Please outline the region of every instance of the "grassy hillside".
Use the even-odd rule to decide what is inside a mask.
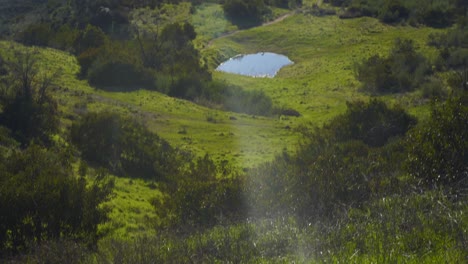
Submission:
[[[210,68],[214,68],[216,64],[236,54],[266,51],[281,53],[290,57],[294,65],[283,68],[276,78],[252,78],[218,72],[214,72],[214,78],[238,85],[246,89],[258,89],[266,92],[277,106],[296,109],[301,113],[301,117],[262,117],[225,112],[200,106],[184,100],[172,98],[157,92],[142,90],[131,92],[108,92],[91,88],[86,81],[76,79],[79,68],[75,58],[67,53],[51,49],[40,49],[41,63],[49,70],[60,68],[63,74],[54,93],[59,103],[64,131],[79,114],[89,111],[114,111],[140,120],[149,128],[179,148],[191,150],[201,155],[208,153],[218,162],[227,161],[238,168],[249,168],[270,160],[284,149],[291,151],[295,150],[299,137],[298,129],[305,124],[319,125],[344,111],[346,101],[364,99],[368,96],[360,92],[353,74],[353,63],[376,53],[385,54],[391,47],[396,36],[413,39],[427,55],[432,56],[434,51],[425,45],[429,34],[439,31],[429,28],[395,27],[381,24],[376,19],[362,18],[351,20],[341,20],[334,16],[318,17],[301,14],[294,15],[278,23],[242,31],[229,36],[215,39],[223,34],[237,29],[224,18],[218,5],[208,4],[199,7],[192,20],[202,42],[215,38],[210,45],[201,51],[207,61],[211,61]],[[147,187],[148,183],[117,178],[117,196],[109,203],[114,206],[111,227],[117,227],[122,236],[148,230],[148,220],[155,216],[148,201],[155,193]],[[417,93],[405,95],[388,96],[388,100],[401,104],[414,113],[419,113],[421,108]],[[1,49],[8,50],[11,46],[25,48],[9,42],[0,42]]]
[[[302,10],[273,9],[273,17],[282,19],[253,28],[241,30],[225,17],[220,4],[207,3],[194,7],[187,2],[178,6],[166,5],[157,11],[146,8],[136,9],[130,13],[134,24],[141,28],[155,28],[157,13],[163,10],[163,23],[190,21],[194,26],[197,36],[194,43],[214,80],[238,86],[249,91],[263,91],[278,109],[295,109],[301,114],[297,117],[281,115],[261,116],[222,111],[222,106],[206,103],[208,107],[151,90],[140,89],[124,92],[98,89],[78,77],[80,67],[76,57],[66,52],[48,48],[27,47],[11,41],[0,41],[0,55],[7,58],[13,56],[13,50],[37,50],[41,72],[61,72],[50,92],[59,105],[60,129],[52,139],[66,146],[71,144],[70,127],[86,113],[109,111],[138,122],[170,143],[174,148],[189,151],[202,158],[207,153],[218,166],[226,164],[234,170],[224,174],[215,170],[213,183],[207,180],[212,172],[209,163],[184,165],[201,175],[186,173],[194,179],[179,179],[176,184],[167,179],[185,174],[174,172],[162,181],[141,179],[136,175],[110,176],[115,182],[113,196],[101,206],[110,208],[110,221],[99,226],[99,234],[105,235],[98,243],[99,251],[85,255],[86,261],[95,263],[169,261],[210,263],[218,261],[267,263],[308,262],[406,262],[415,263],[422,259],[426,262],[459,262],[467,258],[462,246],[466,246],[467,205],[458,199],[458,190],[422,186],[421,181],[400,165],[408,151],[404,145],[423,139],[422,132],[412,132],[412,140],[403,136],[416,122],[410,117],[407,126],[392,140],[376,147],[366,145],[357,138],[338,139],[339,124],[354,125],[349,113],[352,105],[346,102],[364,101],[353,105],[356,109],[370,101],[374,103],[377,110],[402,116],[403,109],[421,121],[430,119],[430,101],[422,96],[421,90],[404,93],[371,95],[360,89],[361,84],[355,77],[356,65],[374,54],[386,56],[391,50],[397,38],[413,40],[419,51],[433,62],[438,55],[436,48],[426,45],[432,34],[448,31],[422,26],[416,27],[383,24],[376,18],[364,17],[343,20],[336,16],[313,16],[308,11],[317,1],[306,1]],[[235,55],[257,52],[273,52],[286,55],[295,63],[283,68],[275,78],[254,78],[214,71],[220,63]],[[248,205],[240,218],[224,219],[221,209],[219,226],[169,226],[164,229],[158,229],[177,209],[189,209],[196,212],[211,208],[210,199],[217,202],[226,196],[241,199]],[[73,152],[73,171],[78,176],[83,159]],[[93,182],[96,168],[91,168],[86,177],[89,182]],[[232,175],[240,177],[232,189],[229,181]],[[315,131],[311,127],[321,127],[328,122],[328,127]],[[184,201],[171,207],[171,201]],[[301,213],[308,217],[300,218]]]
[[[287,55],[295,64],[280,70],[277,77],[273,79],[259,79],[221,73],[216,73],[214,78],[225,79],[229,82],[239,84],[248,89],[261,89],[274,99],[276,104],[296,109],[304,116],[298,122],[311,122],[319,125],[338,113],[342,112],[346,101],[365,98],[367,96],[358,90],[359,85],[354,76],[354,64],[374,54],[386,54],[392,46],[396,37],[413,39],[421,49],[423,53],[430,57],[434,57],[436,51],[426,46],[429,34],[439,31],[431,28],[396,27],[381,24],[376,19],[368,18],[362,18],[351,20],[341,20],[334,16],[324,17],[317,17],[299,14],[289,18],[278,24],[248,30],[215,41],[205,52],[209,55],[213,50],[218,50],[218,56],[211,66],[213,67],[219,62],[231,56],[242,53],[253,53],[263,51],[275,52]],[[418,94],[408,94],[391,98],[416,113],[418,104]]]

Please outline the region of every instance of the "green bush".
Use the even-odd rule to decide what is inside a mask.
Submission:
[[[356,76],[358,80],[362,82],[364,90],[373,94],[388,93],[394,93],[412,91],[424,82],[425,78],[430,72],[426,58],[417,52],[413,42],[414,41],[397,39],[393,48],[387,57],[382,57],[375,55],[357,65],[356,70]]]
[[[17,41],[26,45],[33,46],[47,46],[51,38],[53,37],[54,33],[52,29],[50,24],[44,23],[40,23],[38,24],[32,24],[22,32],[17,35],[16,38]]]
[[[391,137],[404,136],[407,131],[416,123],[415,119],[409,115],[402,109],[397,106],[392,108],[388,107],[384,102],[376,99],[372,99],[367,103],[360,101],[351,103],[347,102],[347,109],[346,113],[336,117],[328,124],[325,127],[331,130],[334,137],[337,141],[359,140],[373,147],[379,147],[385,145]]]
[[[105,113],[91,113],[83,116],[81,120],[73,123],[71,130],[71,140],[77,147],[81,151],[82,157],[93,164],[103,167],[118,175],[132,177],[137,177],[158,180],[167,180],[168,176],[177,172],[180,165],[176,151],[164,140],[149,131],[141,124],[133,120],[123,118],[116,114],[104,112]]]
[[[202,157],[183,165],[188,168],[181,172],[171,183],[165,191],[168,195],[162,200],[158,198],[153,199],[152,204],[162,219],[162,227],[170,228],[182,232],[186,232],[191,231],[195,228],[204,228],[224,223],[228,223],[244,216],[244,204],[242,200],[242,178],[236,176],[229,170],[220,171],[208,155]],[[223,174],[220,179],[217,174]]]
[[[408,170],[411,174],[420,179],[429,186],[444,184],[459,186],[467,186],[468,165],[468,98],[466,93],[458,98],[450,98],[447,102],[433,106],[430,119],[425,123],[420,126],[414,128],[409,134],[407,143],[408,149],[408,157],[406,164]]]
[[[39,244],[44,241],[65,238],[85,242],[92,246],[97,241],[98,235],[97,225],[106,220],[107,210],[99,205],[107,200],[111,192],[112,182],[107,181],[104,175],[98,175],[90,184],[83,178],[78,178],[73,175],[69,157],[66,150],[58,149],[47,150],[33,144],[21,152],[15,152],[4,160],[0,165],[0,247],[2,254],[23,252],[27,247]]]
[[[226,15],[235,23],[242,27],[249,27],[254,26],[260,24],[263,20],[264,16],[271,12],[265,4],[263,0],[253,0],[249,1],[245,0],[226,0],[223,5],[223,9]]]
[[[94,61],[87,74],[90,84],[94,85],[103,89],[131,91],[131,90],[145,88],[149,89],[154,87],[154,78],[151,71],[133,63],[128,61],[111,59],[107,60],[101,57]]]

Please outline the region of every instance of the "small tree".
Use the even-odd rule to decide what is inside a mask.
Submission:
[[[466,93],[458,98],[451,98],[444,103],[433,106],[430,119],[424,124],[413,129],[409,134],[407,143],[408,149],[408,158],[406,165],[409,172],[429,185],[449,184],[468,186],[468,97]]]
[[[0,122],[11,129],[15,137],[24,144],[28,142],[31,138],[36,138],[44,142],[48,141],[50,134],[55,132],[58,127],[58,119],[56,115],[57,110],[57,106],[55,102],[49,94],[48,90],[60,75],[60,71],[52,72],[48,72],[43,69],[39,70],[38,63],[37,52],[33,50],[22,52],[15,50],[14,53],[15,59],[5,61],[6,66],[7,76],[5,79],[5,85],[6,91],[1,98],[4,106],[3,112],[0,116]]]
[[[107,210],[100,205],[108,199],[112,191],[113,182],[108,180],[103,173],[99,173],[90,184],[82,177],[74,177],[70,161],[70,157],[65,149],[56,149],[48,151],[32,143],[26,150],[16,152],[0,163],[0,256],[4,253],[16,253],[24,251],[27,247],[36,245],[48,240],[63,239],[72,239],[93,245],[98,240],[97,226],[107,219]]]

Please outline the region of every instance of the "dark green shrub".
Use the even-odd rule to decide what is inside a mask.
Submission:
[[[409,134],[407,143],[408,149],[408,159],[406,163],[407,168],[410,173],[424,182],[429,185],[448,184],[458,186],[464,186],[468,185],[467,178],[468,170],[468,98],[466,93],[458,98],[450,98],[447,102],[433,106],[430,119],[425,123],[420,126],[414,128]]]
[[[79,54],[77,58],[78,62],[80,65],[80,76],[83,77],[87,76],[88,70],[97,59],[99,55],[100,51],[100,49],[96,48],[91,48],[86,50]]]
[[[167,176],[178,171],[179,161],[175,151],[167,142],[149,131],[141,124],[133,120],[123,118],[115,114],[103,112],[105,113],[91,113],[86,115],[79,121],[73,124],[71,130],[71,140],[77,147],[81,151],[82,157],[93,164],[106,168],[118,175],[133,177],[138,177],[159,180],[166,180]]]
[[[136,65],[129,61],[111,59],[107,60],[101,57],[96,60],[89,69],[87,74],[89,82],[91,84],[104,89],[115,90],[123,90],[127,91],[136,89],[147,88],[154,88],[154,78],[151,72],[141,66]]]
[[[363,83],[363,89],[373,94],[384,93],[391,93],[404,92],[413,90],[423,83],[425,78],[430,72],[426,58],[417,52],[413,42],[414,41],[397,39],[393,49],[387,57],[382,57],[375,55],[357,65],[356,70],[357,79]]]
[[[385,145],[390,138],[398,136],[403,136],[417,121],[402,109],[398,107],[389,108],[384,102],[373,98],[369,103],[359,101],[351,103],[347,102],[347,110],[345,114],[337,116],[328,124],[324,126],[330,130],[333,135],[338,141],[359,140],[373,147],[379,147]]]
[[[17,35],[16,38],[17,41],[26,45],[33,46],[47,46],[50,40],[54,34],[53,30],[51,29],[51,25],[46,23],[41,23],[39,24],[32,24],[22,32]]]
[[[263,0],[254,0],[250,1],[244,0],[226,0],[223,5],[223,9],[226,15],[235,23],[242,27],[249,27],[260,24],[263,20],[263,18],[269,11]]]
[[[3,110],[0,114],[0,123],[6,126],[11,130],[14,137],[24,145],[28,144],[30,140],[36,139],[44,143],[48,143],[51,135],[57,132],[59,121],[57,115],[57,105],[54,99],[50,95],[48,90],[54,83],[59,76],[59,72],[43,74],[39,76],[39,67],[37,63],[37,57],[35,51],[21,52],[13,50],[15,58],[4,62],[5,77],[4,82],[5,86],[9,88],[11,92],[0,95],[0,99],[3,105]]]
[[[387,0],[386,2],[385,0],[384,6],[379,11],[379,19],[383,21],[385,23],[394,23],[402,21],[407,20],[410,14],[410,10],[404,6],[403,2],[391,0]]]
[[[224,169],[222,172],[218,168],[207,154],[203,158],[199,158],[184,165],[187,169],[182,172],[168,187],[166,193],[170,194],[162,199],[158,198],[153,199],[152,203],[162,220],[162,226],[185,232],[195,227],[204,228],[209,227],[226,222],[230,222],[245,215],[241,189],[243,185],[241,178],[232,174],[232,171]],[[222,179],[217,176],[222,173]]]
[[[106,44],[108,42],[108,38],[104,32],[101,29],[91,25],[87,25],[87,26],[79,35],[76,39],[74,45],[75,51],[78,55],[85,51],[92,48],[99,48]]]
[[[0,167],[0,247],[2,254],[23,252],[28,246],[40,244],[44,241],[65,238],[84,242],[94,245],[98,239],[97,226],[107,219],[107,210],[99,205],[107,200],[111,192],[112,182],[106,180],[105,175],[97,175],[90,184],[82,177],[78,178],[73,175],[69,157],[66,150],[58,149],[47,150],[33,144],[21,152],[15,152],[4,160]]]

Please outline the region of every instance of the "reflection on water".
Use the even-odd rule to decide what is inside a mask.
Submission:
[[[224,62],[217,67],[216,70],[219,71],[243,75],[255,77],[266,77],[273,78],[281,68],[287,65],[293,64],[293,62],[287,57],[283,55],[267,52],[260,52],[260,53],[244,55],[237,55]]]

